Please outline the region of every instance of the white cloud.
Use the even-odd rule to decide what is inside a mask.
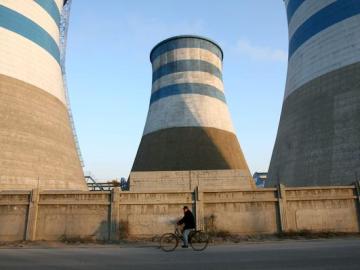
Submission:
[[[245,55],[255,60],[265,61],[282,62],[287,62],[288,57],[286,52],[284,50],[271,48],[271,47],[260,46],[252,44],[249,40],[244,39],[240,39],[237,43],[236,46],[235,51],[240,54]]]

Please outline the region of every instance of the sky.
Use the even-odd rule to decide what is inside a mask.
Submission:
[[[282,0],[165,0],[74,0],[72,4],[68,40],[66,66],[70,101],[86,173],[90,173],[101,181],[128,176],[139,145],[146,119],[151,91],[151,80],[152,72],[149,57],[150,50],[159,42],[174,35],[190,34],[206,36],[219,43],[224,52],[223,77],[227,102],[238,138],[251,172],[268,170],[279,121],[286,79],[288,40],[285,8]]]

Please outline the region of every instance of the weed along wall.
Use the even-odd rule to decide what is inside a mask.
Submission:
[[[181,209],[184,204],[190,206],[195,214],[198,227],[213,232],[225,232],[244,235],[255,234],[271,234],[281,232],[309,230],[316,232],[322,231],[347,232],[359,232],[360,206],[360,195],[359,182],[354,186],[296,188],[287,188],[281,185],[277,188],[270,188],[254,190],[209,191],[196,189],[192,192],[125,192],[115,189],[111,192],[83,192],[39,191],[35,189],[31,191],[12,192],[0,191],[0,241],[35,240],[58,240],[75,239],[98,240],[117,240],[127,238],[150,237],[173,231],[175,222],[182,216]]]

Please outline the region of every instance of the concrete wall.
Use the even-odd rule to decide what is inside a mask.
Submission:
[[[278,204],[278,200],[276,196],[276,189],[265,189],[267,190],[245,191],[211,192],[203,192],[203,205],[204,225],[210,229],[213,226],[215,230],[226,231],[237,234],[251,234],[264,233],[269,234],[278,232],[278,223],[277,218]]]
[[[202,190],[196,187],[194,191],[172,192],[167,191],[157,192],[122,192],[116,189],[111,192],[39,192],[35,189],[31,192],[0,192],[0,241],[33,240],[57,240],[73,238],[77,239],[81,238],[92,240],[115,240],[131,237],[153,236],[172,231],[175,223],[182,215],[181,209],[183,205],[188,205],[196,215],[197,227],[208,230],[226,231],[236,234],[270,234],[279,232],[309,230],[314,231],[359,232],[359,218],[360,186],[357,182],[356,186],[299,188],[290,188],[280,187],[254,190],[228,190],[218,191]]]
[[[130,190],[138,192],[159,191],[185,191],[192,192],[196,186],[202,189],[222,190],[225,189],[255,189],[255,185],[253,180],[249,174],[249,170],[193,170],[191,171],[170,171],[138,172],[131,172],[130,177]]]

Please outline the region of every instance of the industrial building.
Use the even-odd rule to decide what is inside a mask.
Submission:
[[[0,0],[0,190],[6,189],[27,190],[35,188],[46,189],[87,190],[84,178],[75,135],[72,125],[72,119],[66,91],[65,73],[64,69],[67,26],[71,1],[55,0]]]
[[[130,180],[130,191],[134,186],[134,179],[139,177],[148,181],[163,178],[161,186],[170,188],[171,184],[164,184],[165,180],[173,183],[186,182],[189,174],[183,172],[190,171],[198,171],[205,172],[206,178],[217,179],[233,178],[244,179],[243,187],[250,187],[252,183],[251,176],[234,129],[226,102],[222,77],[222,68],[223,52],[219,45],[209,39],[198,36],[177,36],[165,40],[156,45],[151,52],[150,57],[153,71],[152,76],[152,89],[148,114],[142,138],[132,169]],[[241,174],[235,175],[228,170],[236,171]],[[172,175],[166,172],[178,172],[176,176]],[[217,176],[209,176],[213,172]],[[159,174],[153,172],[164,172]]]
[[[360,178],[360,0],[285,0],[289,29],[289,45],[288,68],[286,87],[278,132],[269,170],[269,180],[266,186],[273,186],[280,183],[290,186],[350,185]]]
[[[264,188],[265,186],[266,181],[267,183],[268,177],[268,173],[266,172],[255,172],[253,175],[253,177],[255,184],[257,188]]]

